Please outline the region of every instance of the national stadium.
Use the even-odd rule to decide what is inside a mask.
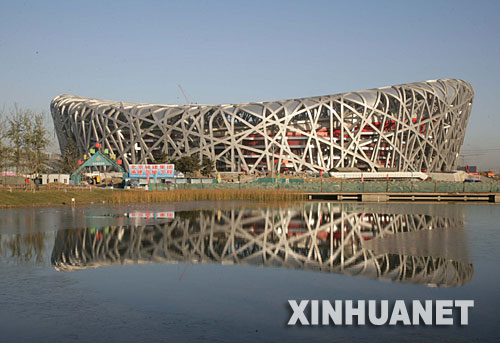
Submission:
[[[75,144],[81,156],[98,144],[114,153],[127,169],[130,164],[154,164],[160,155],[173,159],[188,155],[211,158],[219,172],[245,172],[268,171],[313,172],[351,170],[370,171],[448,171],[456,169],[472,105],[474,93],[471,84],[457,79],[440,79],[339,94],[274,101],[210,105],[195,104],[185,105],[165,105],[102,100],[72,95],[59,95],[51,101],[51,112],[62,154],[70,144]]]

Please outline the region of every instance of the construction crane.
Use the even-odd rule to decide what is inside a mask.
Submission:
[[[183,89],[180,83],[179,82],[178,86],[182,93],[188,105],[192,104],[191,103],[188,98]]]
[[[466,165],[466,158],[470,161],[469,157],[476,157],[484,155],[484,153],[483,153],[477,152],[479,153],[467,154],[460,154],[460,156],[462,159],[462,166],[464,166],[464,167],[468,165],[468,162]]]

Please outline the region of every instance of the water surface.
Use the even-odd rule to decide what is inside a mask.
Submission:
[[[180,341],[328,341],[427,341],[432,340],[460,342],[495,340],[499,331],[496,310],[500,305],[498,293],[499,219],[497,207],[492,205],[381,204],[309,203],[286,207],[255,207],[245,203],[191,203],[85,207],[81,208],[32,208],[0,210],[0,332],[7,341]],[[465,327],[372,327],[290,327],[286,326],[290,313],[287,299],[361,299],[411,300],[416,299],[475,299],[475,307],[470,314],[470,325]]]

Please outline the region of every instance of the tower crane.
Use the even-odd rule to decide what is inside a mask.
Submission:
[[[183,89],[180,83],[179,82],[178,86],[182,93],[188,105],[192,104],[191,103],[188,98]]]

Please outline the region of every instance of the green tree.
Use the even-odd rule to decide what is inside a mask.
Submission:
[[[190,155],[192,156],[183,156],[175,160],[175,169],[185,174],[188,173],[194,173],[200,170],[201,167],[199,159],[194,155]]]
[[[77,170],[79,166],[78,161],[81,157],[76,143],[72,138],[68,142],[67,146],[61,154],[60,163],[60,170],[64,173],[72,173]]]
[[[154,154],[153,155],[155,162],[155,164],[165,164],[169,162],[168,154],[163,152],[162,153],[158,153]]]
[[[207,176],[209,176],[213,174],[215,170],[214,165],[214,161],[211,159],[205,156],[204,155],[201,165],[201,171],[202,175]]]

